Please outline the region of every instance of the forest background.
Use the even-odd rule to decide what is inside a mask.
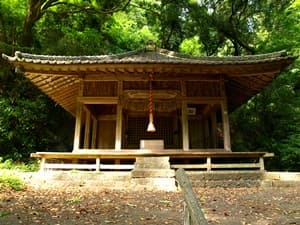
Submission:
[[[144,47],[146,40],[154,40],[159,47],[194,55],[214,55],[219,56],[257,54],[266,53],[285,49],[290,53],[296,55],[300,54],[300,0],[113,0],[0,0],[0,53],[11,55],[18,51],[40,54],[67,55],[93,55],[119,53]],[[273,170],[300,171],[300,62],[298,58],[295,63],[274,80],[267,88],[230,114],[233,151],[260,151],[275,152],[275,157],[268,162],[267,168]],[[31,152],[40,151],[70,151],[72,147],[74,119],[40,91],[21,75],[16,73],[4,60],[0,59],[0,155],[2,159],[27,160]]]

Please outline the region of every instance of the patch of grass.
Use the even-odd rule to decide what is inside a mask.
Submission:
[[[6,211],[0,211],[0,218],[11,215],[11,213]]]
[[[79,196],[75,196],[73,197],[68,199],[65,201],[72,203],[80,203],[82,200],[83,199]]]
[[[72,174],[76,174],[80,173],[80,171],[75,169],[73,169],[69,172]]]
[[[25,186],[23,181],[17,176],[13,174],[5,172],[0,174],[0,185],[3,185],[5,187],[10,188],[14,190],[19,191],[24,190]]]
[[[11,159],[8,159],[4,161],[2,160],[4,159],[0,158],[0,169],[16,170],[18,171],[27,172],[31,172],[38,171],[39,169],[39,164],[37,160],[33,160],[26,163],[22,162],[16,162]]]

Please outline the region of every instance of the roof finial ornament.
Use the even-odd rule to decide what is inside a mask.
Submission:
[[[145,44],[145,50],[148,51],[155,51],[156,49],[156,43],[152,40],[148,40]]]

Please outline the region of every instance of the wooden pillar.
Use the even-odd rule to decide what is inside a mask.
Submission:
[[[265,158],[261,157],[259,159],[260,170],[263,171],[265,170],[264,165],[264,159]]]
[[[115,149],[116,151],[121,150],[122,133],[122,107],[120,103],[118,103],[117,107],[116,124],[116,130],[115,145]]]
[[[184,100],[182,100],[181,112],[182,128],[182,136],[183,150],[189,150],[189,136],[188,123],[187,106],[187,102]],[[181,83],[181,94],[184,98],[186,95],[186,83],[187,82],[183,81]]]
[[[212,146],[210,147],[215,148],[217,147],[217,122],[216,111],[212,111],[211,114],[210,121],[211,119],[211,140]]]
[[[211,171],[212,168],[211,157],[207,157],[207,171]]]
[[[100,170],[100,158],[96,158],[96,172],[99,172]]]
[[[80,141],[82,121],[82,116],[83,104],[77,101],[76,108],[76,117],[74,133],[73,148],[73,152],[80,149]],[[81,79],[81,83],[79,85],[79,89],[78,96],[83,96],[83,86],[84,84],[82,80]]]
[[[92,135],[91,148],[95,149],[96,148],[97,138],[97,134],[98,122],[96,116],[94,119],[93,117],[93,122]]]
[[[208,148],[210,147],[210,136],[209,123],[208,118],[204,118],[204,144],[205,146],[203,147]]]
[[[123,90],[123,83],[122,81],[118,81],[118,92],[119,100],[117,105],[116,120],[116,127],[115,144],[115,150],[117,151],[121,150],[122,136],[122,112],[123,112],[121,100],[120,98],[121,98]]]
[[[221,94],[224,100],[221,103],[222,118],[223,126],[224,145],[224,149],[227,151],[231,151],[231,147],[230,132],[229,118],[227,104],[227,99],[226,95],[225,86],[224,80],[221,80],[220,86]]]
[[[90,148],[90,132],[91,128],[90,130],[91,126],[90,127],[91,123],[91,114],[89,110],[87,108],[86,113],[85,128],[84,143],[84,148],[86,149]]]
[[[81,129],[82,121],[81,123],[82,117],[82,107],[83,109],[82,103],[77,102],[76,115],[75,130],[74,134],[73,151],[80,149],[80,141]]]

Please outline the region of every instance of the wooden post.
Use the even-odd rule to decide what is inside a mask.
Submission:
[[[227,103],[226,102],[222,102],[221,105],[222,113],[223,127],[224,145],[224,149],[227,151],[231,151],[230,131],[229,120],[227,105]]]
[[[122,136],[122,117],[123,111],[122,107],[121,98],[120,100],[123,90],[123,85],[122,81],[118,81],[118,92],[119,100],[117,105],[116,120],[116,127],[115,144],[115,150],[117,151],[121,150]]]
[[[91,125],[90,127],[91,123],[91,114],[89,110],[90,109],[87,109],[86,114],[85,129],[84,144],[84,148],[86,149],[90,148],[90,131],[91,129],[90,130]]]
[[[45,170],[45,166],[46,160],[43,156],[41,159],[40,166],[40,171],[44,172]]]
[[[207,148],[211,147],[209,146],[210,144],[210,134],[209,130],[210,132],[209,126],[209,122],[207,118],[204,118],[204,142],[205,146],[203,147]]]
[[[96,172],[99,172],[100,170],[100,158],[96,158]]]
[[[73,148],[73,152],[79,150],[80,148],[80,140],[81,132],[82,120],[82,116],[83,104],[77,101],[76,108],[76,115],[75,128],[74,133]],[[78,96],[82,96],[83,94],[83,86],[84,84],[82,80],[81,79],[81,83],[79,85],[79,91]]]
[[[207,157],[207,171],[211,171],[212,167],[211,161],[211,157]]]
[[[187,106],[187,102],[184,100],[182,100],[181,114],[182,130],[182,136],[183,150],[189,150],[189,136],[188,123]],[[186,95],[186,83],[187,82],[183,81],[181,83],[181,94],[184,98]]]
[[[82,115],[82,108],[83,108],[82,104],[78,102],[77,104],[76,115],[75,129],[74,136],[73,151],[75,151],[79,149],[80,149],[80,141],[81,129],[82,121],[81,123]]]
[[[215,148],[217,147],[217,120],[216,113],[217,112],[213,111],[212,110],[210,119],[211,121],[211,140],[212,146],[210,147]]]
[[[222,118],[223,126],[224,145],[224,149],[227,151],[231,151],[230,131],[229,118],[227,104],[227,100],[226,96],[225,85],[224,80],[221,80],[220,85],[221,94],[224,99],[221,103]]]
[[[190,216],[188,208],[186,202],[183,202],[184,210],[184,214],[183,225],[191,225],[191,216]]]
[[[96,116],[94,119],[93,117],[93,122],[92,135],[92,139],[91,148],[95,149],[96,148],[97,136],[97,131],[98,125],[97,127],[98,123]]]
[[[192,186],[190,181],[188,177],[183,169],[178,169],[176,172],[176,179],[180,186],[183,194],[184,200],[186,204],[188,211],[187,217],[191,217],[186,219],[185,218],[186,225],[208,225],[208,223],[201,208],[197,199],[192,189]]]
[[[116,123],[116,127],[115,144],[115,149],[116,151],[121,150],[121,146],[122,132],[122,107],[120,103],[118,103],[117,108]]]
[[[264,171],[265,170],[264,165],[264,158],[262,157],[259,158],[260,171]]]

